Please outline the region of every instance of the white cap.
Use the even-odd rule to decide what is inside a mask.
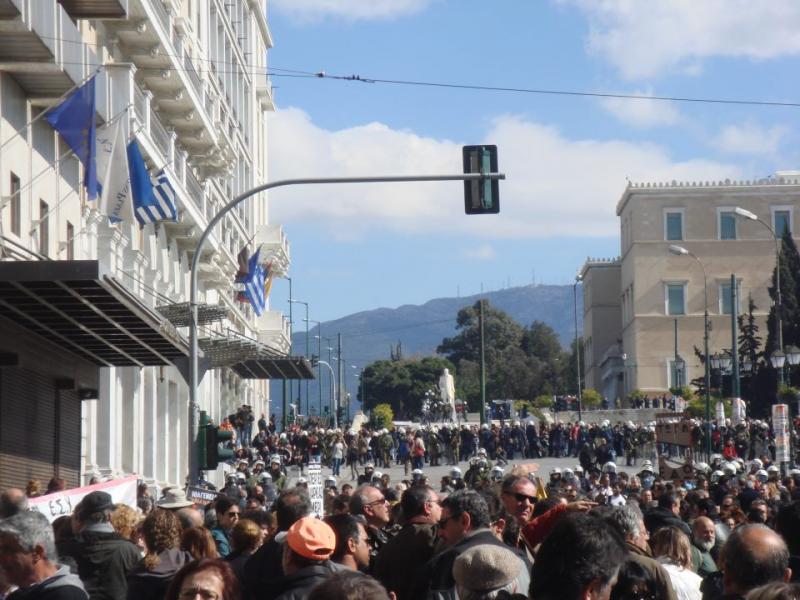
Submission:
[[[580,465],[576,465],[574,468],[574,472],[577,473],[583,473],[584,471],[583,467]]]
[[[503,473],[504,471],[503,467],[497,465],[492,468],[492,472],[496,472]]]
[[[460,468],[456,466],[455,466],[450,469],[450,475],[456,475],[459,479],[462,475],[462,472]]]
[[[263,472],[259,475],[259,479],[262,481],[269,480],[271,481],[272,480],[272,476],[267,472]]]
[[[756,477],[762,477],[765,479],[769,478],[768,477],[768,473],[765,469],[760,469],[755,473]]]
[[[307,479],[305,477],[301,477],[297,479],[297,484],[303,484],[307,483]]]
[[[550,470],[550,474],[561,474],[562,472],[562,470],[558,467],[554,467]]]
[[[422,475],[423,473],[424,472],[420,469],[415,469],[412,471],[412,475]]]
[[[614,462],[609,461],[603,465],[603,472],[608,473],[616,473],[617,468]]]
[[[734,464],[729,462],[725,463],[722,467],[723,474],[735,474],[736,472],[736,468]]]
[[[767,468],[767,472],[770,473],[776,473],[780,472],[780,470],[776,465],[772,465]]]
[[[378,471],[375,471],[372,476],[372,479],[375,480],[375,479],[379,479],[383,476],[382,472]]]
[[[751,461],[751,465],[756,467],[759,469],[763,468],[763,463],[760,459],[756,458],[755,458]]]
[[[563,475],[566,476],[574,476],[574,474],[573,470],[569,468],[565,468],[564,470],[563,468]]]

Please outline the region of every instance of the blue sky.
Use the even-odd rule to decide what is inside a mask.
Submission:
[[[291,70],[368,78],[591,92],[798,102],[796,77],[800,52],[800,4],[793,0],[603,0],[457,0],[271,0],[267,10],[275,45],[268,57],[278,110],[268,118],[270,178],[461,172],[461,144],[497,143],[501,169],[509,178],[501,184],[501,215],[465,217],[460,183],[336,186],[274,190],[270,198],[270,222],[283,224],[291,244],[294,296],[310,303],[310,319],[325,321],[365,309],[422,303],[430,299],[530,283],[569,283],[587,256],[615,256],[619,251],[615,206],[629,178],[633,181],[751,179],[800,167],[800,108],[625,100],[425,87],[284,76]],[[272,291],[272,307],[286,312],[287,284],[277,280]]]

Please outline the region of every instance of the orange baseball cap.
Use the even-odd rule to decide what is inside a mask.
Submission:
[[[327,560],[333,553],[336,546],[336,538],[334,530],[326,523],[314,517],[305,517],[294,523],[288,530],[286,540],[290,548],[297,554],[305,558],[313,560]]]

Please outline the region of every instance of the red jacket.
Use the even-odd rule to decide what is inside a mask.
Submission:
[[[543,514],[533,519],[526,524],[522,530],[522,535],[529,548],[533,551],[549,534],[557,521],[567,510],[567,505],[562,503],[551,509]]]

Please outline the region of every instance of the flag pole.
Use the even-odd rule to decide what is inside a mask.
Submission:
[[[52,105],[47,107],[30,121],[23,125],[19,130],[15,130],[11,137],[4,141],[0,146],[1,151],[7,144],[16,139],[17,136],[20,136],[22,131],[26,131],[29,127],[46,115],[51,109],[59,105],[63,99],[64,99],[74,91],[81,87],[99,72],[105,65],[100,65],[88,76],[79,83],[75,85],[61,95]]]

